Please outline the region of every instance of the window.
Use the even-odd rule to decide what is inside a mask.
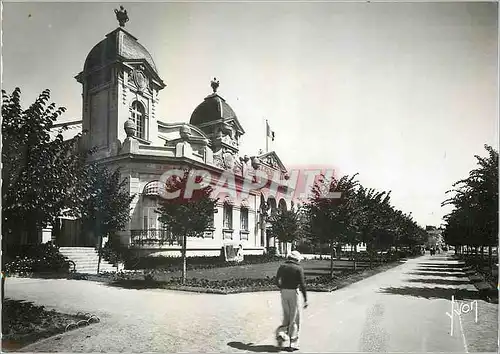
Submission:
[[[240,211],[240,229],[246,231],[248,231],[248,208],[241,208]]]
[[[143,139],[146,139],[146,116],[144,107],[140,102],[136,101],[135,100],[132,104],[131,109],[131,120],[135,122],[136,128],[136,137]]]
[[[158,227],[159,222],[158,217],[159,219],[159,215],[156,211],[157,207],[145,207],[143,213],[143,228],[144,230],[153,229],[157,229]]]
[[[233,210],[232,206],[226,203],[223,208],[223,225],[224,229],[233,229]]]
[[[248,230],[248,216],[249,212],[248,208],[244,207],[241,207],[240,212],[240,239],[243,240],[248,240],[249,231]]]

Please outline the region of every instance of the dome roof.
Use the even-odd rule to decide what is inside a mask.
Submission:
[[[196,107],[191,116],[190,120],[190,124],[194,125],[198,125],[214,121],[236,118],[236,115],[232,108],[227,104],[223,98],[215,93],[205,98],[203,102]]]
[[[118,28],[107,35],[105,39],[98,43],[89,53],[85,61],[84,68],[84,72],[88,72],[114,62],[119,59],[124,60],[130,60],[135,61],[142,60],[146,61],[154,72],[158,74],[156,66],[150,53],[138,42],[136,38],[122,28]]]

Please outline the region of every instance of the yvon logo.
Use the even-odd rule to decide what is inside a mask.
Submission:
[[[461,320],[461,315],[466,314],[470,312],[475,311],[475,323],[479,322],[478,321],[478,307],[477,300],[471,301],[470,303],[464,302],[455,302],[454,296],[452,296],[451,301],[451,313],[446,312],[446,315],[451,319],[450,335],[453,336],[454,320],[455,316],[458,316],[459,320]]]

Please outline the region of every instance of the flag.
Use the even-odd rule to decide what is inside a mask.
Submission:
[[[273,131],[271,131],[270,127],[267,121],[266,120],[266,125],[267,137],[268,137],[272,139],[273,142],[275,138],[275,132]]]

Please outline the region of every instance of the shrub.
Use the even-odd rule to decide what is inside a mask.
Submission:
[[[134,258],[132,251],[126,246],[121,243],[118,237],[111,236],[103,247],[100,251],[101,257],[108,262],[116,266],[120,262],[126,263],[130,263]]]
[[[7,250],[9,261],[6,262],[5,269],[8,273],[14,273],[22,275],[29,273],[52,272],[69,272],[70,264],[66,258],[60,253],[58,248],[49,242],[45,244],[23,245],[17,245]]]
[[[106,243],[102,248],[100,251],[100,256],[101,254],[102,259],[114,265],[118,263],[120,259],[120,255]]]
[[[277,289],[275,277],[260,278],[262,279],[250,278],[234,278],[222,280],[213,280],[194,278],[188,278],[186,281],[185,286],[195,287],[208,289],[227,290],[241,290],[244,288],[264,288]],[[360,271],[345,271],[342,275],[331,277],[328,275],[324,275],[312,278],[306,278],[306,286],[308,289],[317,288],[322,288],[327,289],[333,285],[335,285],[338,279],[345,278],[352,274],[361,272]],[[182,280],[179,276],[178,278],[172,278],[162,284],[169,286],[174,285],[182,285]],[[148,278],[146,281],[154,282],[153,278]],[[163,282],[156,282],[157,284],[161,284]]]
[[[331,254],[331,250],[329,246],[327,245],[319,245],[309,242],[301,242],[299,243],[298,243],[295,249],[301,253],[304,254],[318,254],[329,255]]]
[[[302,242],[298,244],[297,243],[296,250],[303,254],[314,254],[314,248],[312,244],[304,242]]]

